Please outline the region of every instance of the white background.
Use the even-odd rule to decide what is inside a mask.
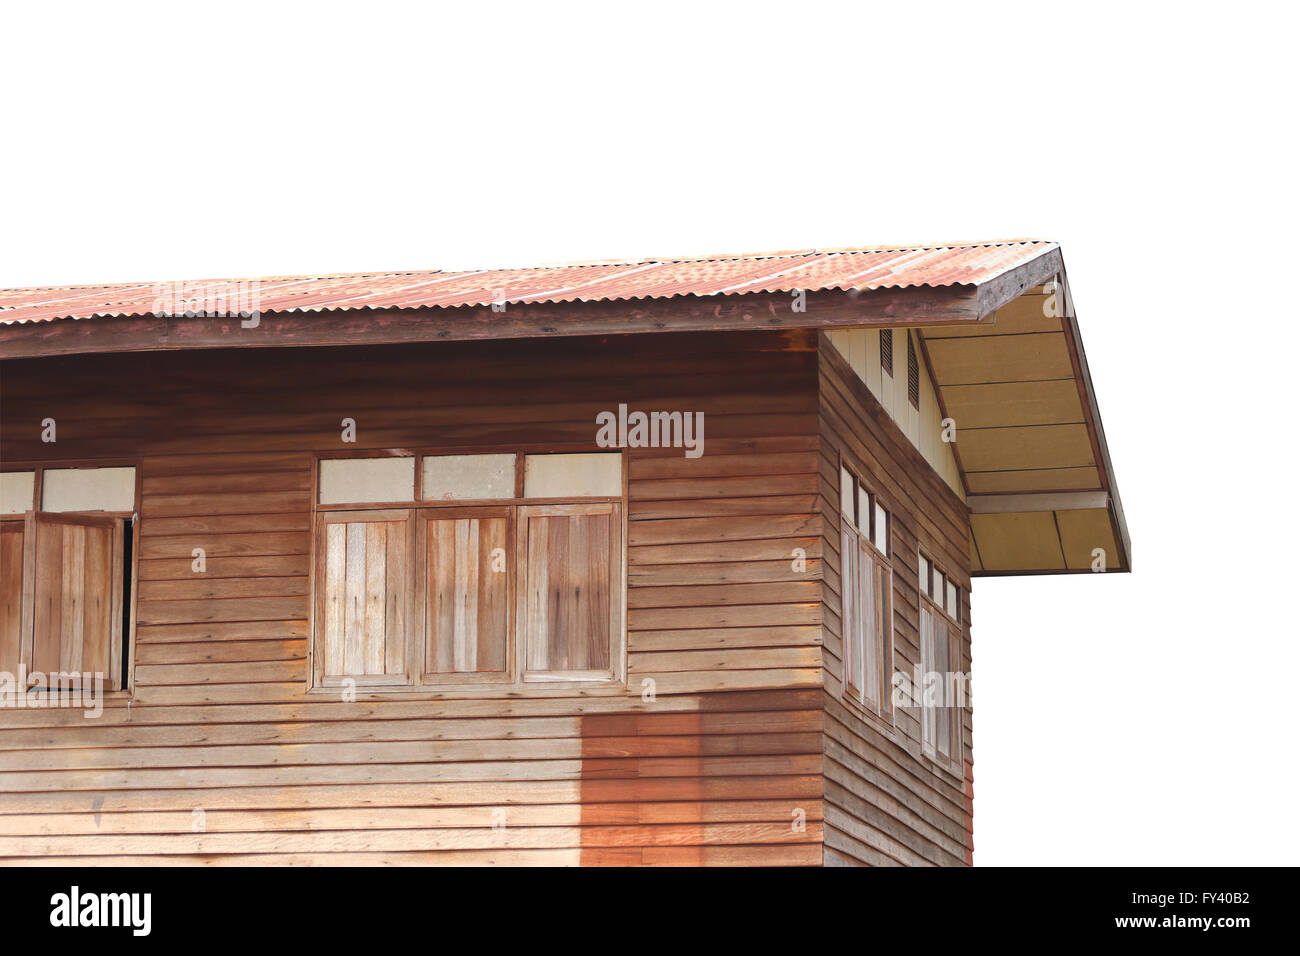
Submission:
[[[177,4],[9,5],[1,38],[0,285],[520,265],[566,260],[1033,236],[1061,241],[1134,545],[1136,574],[979,580],[974,591],[976,862],[981,864],[1296,863],[1297,631],[1295,377],[1296,91],[1294,28],[1275,7],[1087,3],[1068,16],[1039,4],[629,4],[425,5],[220,3],[199,14]]]

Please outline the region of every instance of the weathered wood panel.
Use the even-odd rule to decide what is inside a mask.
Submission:
[[[816,342],[803,333],[750,333],[497,343],[72,357],[5,361],[0,382],[0,456],[6,461],[137,459],[142,480],[134,695],[111,694],[98,720],[70,710],[0,709],[0,861],[107,863],[413,863],[816,864],[822,862],[822,537]],[[688,460],[679,448],[628,451],[628,686],[618,690],[513,689],[508,695],[480,686],[403,695],[363,690],[355,702],[307,692],[312,581],[311,454],[343,449],[594,451],[595,415],[624,402],[634,408],[703,411],[706,422],[704,457]],[[383,641],[370,639],[364,606],[357,621],[366,669],[378,672]],[[39,421],[49,415],[59,422],[58,445],[41,443]],[[357,420],[356,445],[341,444],[340,421]],[[193,572],[194,548],[205,549],[206,572]],[[379,593],[362,575],[357,588]]]
[[[892,723],[881,721],[842,698],[843,650],[840,615],[839,456],[872,488],[891,515],[890,559],[893,567],[893,623],[894,669],[911,675],[920,658],[917,548],[923,548],[948,570],[969,596],[969,518],[964,504],[925,460],[834,347],[825,347],[820,354],[821,509],[824,517],[821,553],[824,558],[823,593],[825,684],[823,702],[825,726],[825,864],[960,865],[972,862],[972,783],[969,702],[961,718],[964,777],[957,776],[923,757],[918,708],[896,706]],[[962,671],[970,672],[969,602],[963,600]]]

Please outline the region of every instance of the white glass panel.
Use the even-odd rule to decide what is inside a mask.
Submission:
[[[422,460],[422,498],[426,500],[464,500],[503,499],[515,497],[515,470],[516,456],[512,454],[487,454],[480,455],[425,456]]]
[[[414,497],[415,459],[411,457],[382,457],[326,460],[320,462],[318,502],[322,504],[386,503],[412,501]]]
[[[929,561],[922,555],[919,560],[919,587],[922,595],[930,595],[931,568]]]
[[[622,496],[622,456],[618,453],[527,455],[525,459],[525,496],[533,498],[606,497]]]
[[[947,613],[955,619],[958,617],[958,589],[952,581],[948,581],[946,598],[947,602]]]
[[[875,546],[883,553],[888,554],[888,515],[885,509],[876,502],[875,509]]]
[[[129,512],[134,511],[135,495],[135,469],[131,467],[76,469],[45,469],[42,480],[42,510],[49,512],[110,511]]]
[[[0,473],[0,514],[21,514],[34,509],[35,471],[13,472]]]
[[[854,514],[854,493],[855,481],[851,473],[845,468],[841,467],[841,500],[840,504],[842,516],[848,519],[852,522]]]
[[[869,523],[872,512],[872,508],[869,493],[859,485],[858,490],[858,528],[865,534],[869,534]]]

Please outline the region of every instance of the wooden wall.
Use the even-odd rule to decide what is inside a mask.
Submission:
[[[825,860],[826,864],[917,865],[957,865],[971,863],[972,787],[969,704],[962,717],[964,779],[942,769],[922,756],[917,709],[897,708],[890,728],[842,701],[839,554],[839,455],[871,486],[892,516],[890,551],[893,566],[894,668],[911,674],[919,658],[918,617],[918,547],[923,547],[969,593],[969,518],[964,504],[925,460],[836,349],[825,339],[820,355],[820,485],[824,555],[825,749]],[[963,671],[970,668],[969,599],[963,601]]]
[[[134,695],[113,694],[99,720],[72,710],[0,710],[0,862],[821,863],[823,739],[833,762],[869,779],[886,748],[862,739],[826,694],[828,724],[823,735],[823,637],[822,550],[837,543],[821,526],[834,483],[817,432],[841,424],[840,397],[818,406],[818,342],[809,333],[747,333],[302,350],[168,352],[5,361],[0,369],[0,460],[138,460],[142,487]],[[354,703],[307,692],[311,453],[367,448],[593,450],[596,412],[629,407],[705,412],[705,454],[689,460],[677,449],[629,451],[628,566],[629,689],[615,694],[526,690],[502,700],[471,689],[459,694],[363,695]],[[962,811],[954,788],[916,778],[896,801],[922,806],[929,849],[908,851],[941,862],[961,854]],[[835,770],[836,852],[886,853],[848,821],[844,771]],[[357,419],[357,445],[339,444],[343,417]],[[40,442],[40,421],[57,419],[58,443]],[[190,571],[195,546],[207,550],[207,573]],[[656,681],[656,701],[640,698],[644,678]],[[793,549],[804,549],[808,566],[794,570]]]

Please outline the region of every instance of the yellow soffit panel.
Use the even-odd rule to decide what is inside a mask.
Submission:
[[[1055,573],[1129,569],[1128,541],[1068,289],[1063,271],[1055,282],[1029,290],[996,310],[982,325],[916,330],[944,415],[955,427],[955,451],[972,516],[972,567],[976,574]]]

